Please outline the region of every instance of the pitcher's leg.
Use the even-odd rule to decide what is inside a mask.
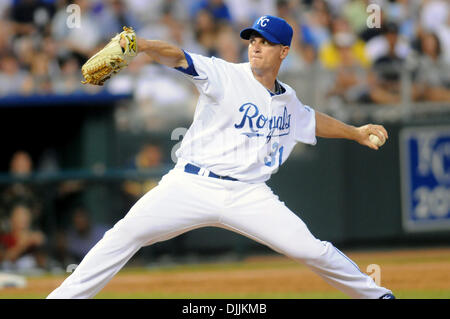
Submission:
[[[75,270],[59,287],[50,294],[48,298],[66,299],[71,298],[93,298],[141,247],[160,241],[172,238],[189,230],[209,225],[209,223],[216,221],[210,212],[215,210],[211,207],[204,207],[208,202],[204,201],[203,210],[198,204],[198,194],[205,195],[205,191],[199,192],[194,182],[185,187],[190,182],[181,176],[173,177],[165,177],[162,182],[155,188],[145,195],[131,208],[130,212],[111,229],[105,233],[104,237],[92,248]]]
[[[104,236],[88,253],[70,276],[56,289],[46,298],[53,299],[91,298],[95,296],[109,281],[144,244],[133,235],[137,234],[137,230],[133,227],[134,221],[127,219],[121,219],[113,228],[106,232]]]
[[[266,245],[278,252],[305,264],[330,284],[353,298],[378,298],[387,293],[391,293],[388,289],[377,286],[369,276],[361,272],[354,262],[328,242],[321,241],[315,238],[301,219],[291,211],[264,185],[264,187],[257,187],[251,192],[246,193],[245,205],[233,207],[221,220],[224,227],[235,231]],[[247,199],[251,196],[252,200]]]

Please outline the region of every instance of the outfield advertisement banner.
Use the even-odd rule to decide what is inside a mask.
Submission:
[[[402,195],[402,206],[403,228],[407,231],[425,231],[450,230],[450,126],[405,127],[400,133],[400,160]]]

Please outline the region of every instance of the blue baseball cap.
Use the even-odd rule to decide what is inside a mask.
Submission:
[[[291,26],[283,19],[278,17],[269,15],[265,15],[257,19],[254,23],[252,27],[244,29],[240,32],[240,37],[243,39],[248,40],[253,32],[257,32],[258,33],[267,40],[273,43],[277,44],[281,44],[286,46],[290,46],[293,34],[293,30]]]

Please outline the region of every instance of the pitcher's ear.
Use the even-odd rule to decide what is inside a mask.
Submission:
[[[286,58],[289,52],[290,48],[289,46],[283,46],[283,47],[281,51],[280,56],[282,60]]]

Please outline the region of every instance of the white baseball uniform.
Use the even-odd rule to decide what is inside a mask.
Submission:
[[[315,111],[299,101],[293,89],[278,81],[280,92],[273,94],[254,78],[249,63],[232,64],[217,58],[209,58],[186,52],[189,67],[184,71],[196,86],[200,94],[193,122],[176,154],[178,159],[174,168],[162,178],[158,185],[138,200],[125,217],[115,224],[92,249],[76,269],[48,298],[93,298],[141,247],[172,238],[190,230],[207,226],[221,227],[244,235],[306,265],[330,284],[354,298],[378,298],[392,291],[379,286],[367,275],[361,272],[355,264],[330,243],[316,239],[310,232],[302,220],[285,206],[265,183],[273,172],[285,161],[297,142],[315,144]]]

